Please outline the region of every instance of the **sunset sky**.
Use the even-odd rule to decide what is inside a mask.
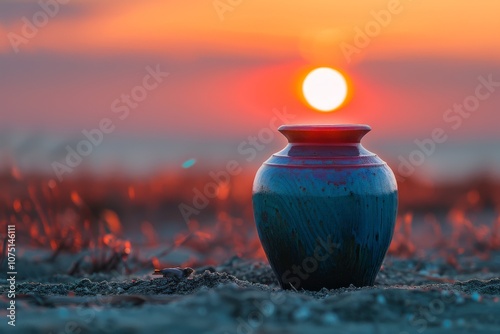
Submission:
[[[496,0],[471,1],[467,0],[367,0],[354,3],[328,0],[288,1],[251,0],[234,1],[192,0],[188,1],[154,0],[74,0],[62,5],[53,0],[42,0],[54,15],[34,32],[26,28],[26,19],[32,23],[43,18],[39,1],[2,0],[0,5],[0,153],[22,165],[30,165],[35,156],[56,155],[64,151],[58,145],[83,138],[81,132],[97,127],[103,118],[113,119],[116,128],[95,151],[95,157],[113,158],[113,152],[142,151],[145,165],[156,161],[147,154],[164,156],[175,165],[186,159],[205,154],[220,157],[233,154],[239,143],[268,125],[273,116],[273,109],[285,109],[295,116],[289,123],[367,123],[374,129],[367,139],[373,149],[385,152],[384,159],[397,161],[398,155],[414,148],[414,140],[428,138],[435,127],[443,128],[449,136],[429,162],[444,157],[450,166],[476,160],[478,164],[499,162],[500,87],[454,129],[443,117],[447,110],[476,92],[480,76],[500,82],[500,2]],[[319,65],[338,69],[348,77],[351,99],[339,110],[329,113],[314,111],[304,102],[299,89],[305,74]],[[142,83],[148,68],[159,68],[169,74],[122,121],[113,110],[113,102]],[[377,27],[364,46],[359,44],[359,31]],[[285,143],[280,140],[268,149],[274,151]],[[346,56],[347,46],[357,49]]]

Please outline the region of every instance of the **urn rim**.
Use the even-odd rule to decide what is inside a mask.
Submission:
[[[307,131],[344,131],[361,130],[365,130],[370,131],[371,127],[366,124],[287,124],[279,126],[278,130],[280,131],[284,130]]]
[[[362,137],[371,130],[371,126],[364,124],[293,124],[289,125],[283,125],[278,128],[279,133],[280,132],[288,139],[289,143],[360,143]]]

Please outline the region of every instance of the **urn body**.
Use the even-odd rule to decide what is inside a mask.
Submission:
[[[282,150],[272,155],[258,170],[253,187],[253,207],[258,233],[265,252],[282,288],[293,289],[319,290],[324,287],[331,288],[347,287],[352,284],[358,287],[373,284],[392,239],[397,211],[397,185],[394,175],[385,162],[362,146],[360,140],[371,128],[365,125],[285,125],[278,129],[288,140],[288,145]]]

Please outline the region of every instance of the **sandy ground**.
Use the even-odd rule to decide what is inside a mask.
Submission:
[[[16,327],[7,326],[8,284],[7,279],[0,279],[0,294],[1,332],[36,333],[239,333],[401,333],[500,333],[500,253],[485,261],[471,256],[459,258],[460,271],[438,259],[422,261],[387,258],[374,287],[323,290],[319,292],[297,291],[284,291],[279,288],[268,264],[235,258],[217,267],[196,268],[196,272],[188,278],[177,281],[172,279],[148,275],[148,268],[134,275],[125,276],[119,273],[94,274],[84,278],[49,271],[40,264],[24,265],[25,271],[19,275],[16,288]],[[58,268],[54,263],[49,268]]]

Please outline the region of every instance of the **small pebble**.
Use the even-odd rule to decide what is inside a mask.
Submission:
[[[475,302],[480,302],[482,298],[480,294],[477,292],[473,292],[471,296],[472,300],[477,301]]]
[[[90,279],[86,278],[85,278],[81,280],[77,283],[78,288],[79,287],[81,286],[84,287],[82,286],[92,285],[92,281]]]
[[[377,295],[377,303],[382,304],[386,304],[386,298],[382,295]]]
[[[452,326],[452,321],[449,319],[445,319],[442,323],[442,327],[446,329],[450,329]]]
[[[310,315],[310,311],[308,307],[302,306],[294,312],[293,316],[296,321],[303,321],[308,319]]]
[[[327,312],[322,316],[322,320],[323,324],[328,325],[332,325],[336,324],[340,322],[340,320],[337,314],[331,312]]]
[[[260,311],[262,312],[264,316],[269,317],[273,315],[275,311],[276,307],[275,306],[272,302],[266,301],[264,301],[260,307]]]
[[[262,325],[263,320],[263,315],[259,312],[252,312],[248,317],[248,323],[251,327],[256,328]]]

